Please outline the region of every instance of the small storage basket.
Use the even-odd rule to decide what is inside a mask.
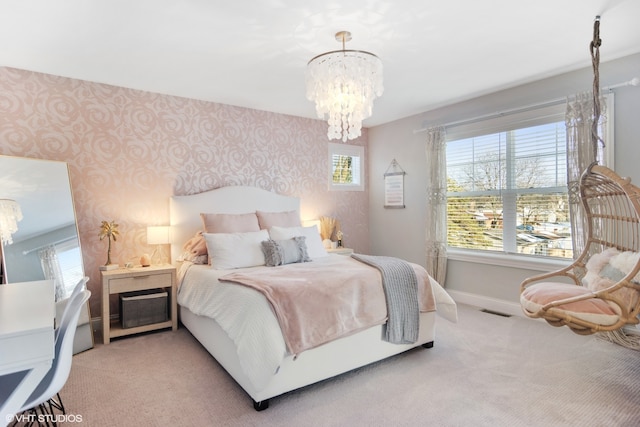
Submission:
[[[168,293],[159,289],[148,290],[124,293],[120,294],[120,316],[123,329],[163,322],[168,320]]]

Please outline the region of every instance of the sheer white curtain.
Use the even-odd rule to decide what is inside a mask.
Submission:
[[[55,301],[59,301],[65,298],[66,294],[62,272],[55,247],[54,245],[49,245],[39,250],[38,254],[41,262],[42,269],[44,273],[45,279],[54,281],[55,291]]]
[[[447,207],[446,192],[447,188],[446,181],[446,145],[444,128],[439,127],[429,129],[426,144],[427,170],[427,201],[425,226],[426,230],[426,268],[430,275],[444,287],[446,277],[447,255]]]
[[[565,118],[567,133],[567,178],[571,225],[571,230],[574,259],[580,254],[585,245],[586,217],[580,199],[579,188],[581,175],[587,169],[589,165],[598,160],[597,148],[592,144],[592,126],[594,119],[593,93],[581,93],[568,100]],[[606,135],[605,129],[606,123],[606,110],[602,108],[599,121],[600,135],[601,141],[606,142],[601,135]],[[600,102],[603,108],[607,104]]]

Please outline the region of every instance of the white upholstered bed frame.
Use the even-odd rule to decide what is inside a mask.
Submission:
[[[355,334],[303,352],[294,360],[292,356],[287,356],[270,382],[263,389],[256,389],[241,369],[235,346],[224,330],[212,319],[194,314],[184,307],[180,307],[180,321],[248,394],[253,400],[255,410],[267,409],[270,398],[383,359],[420,345],[432,347],[435,333],[435,312],[421,313],[419,339],[415,344],[405,345],[391,344],[382,340],[383,326],[376,326]],[[178,259],[184,243],[203,228],[199,213],[229,213],[233,214],[253,212],[257,210],[275,212],[295,210],[300,211],[300,199],[280,195],[254,187],[229,186],[194,195],[172,197],[170,201],[172,240],[172,260]]]

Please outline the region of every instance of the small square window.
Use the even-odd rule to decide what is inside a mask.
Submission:
[[[329,143],[328,154],[328,174],[329,190],[338,191],[364,191],[364,147],[360,146],[332,143]]]

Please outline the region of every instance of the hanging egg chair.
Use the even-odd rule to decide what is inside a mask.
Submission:
[[[524,313],[529,317],[543,319],[553,326],[567,326],[576,333],[586,335],[604,331],[615,331],[625,326],[638,324],[640,311],[640,188],[632,184],[630,179],[621,177],[612,170],[594,162],[582,173],[579,185],[579,193],[586,221],[584,247],[577,258],[569,266],[556,271],[528,278],[520,284],[520,303]],[[597,130],[600,111],[598,63],[599,59],[599,16],[594,25],[594,40],[590,43],[594,69],[594,118],[591,135],[595,159],[599,140]]]

